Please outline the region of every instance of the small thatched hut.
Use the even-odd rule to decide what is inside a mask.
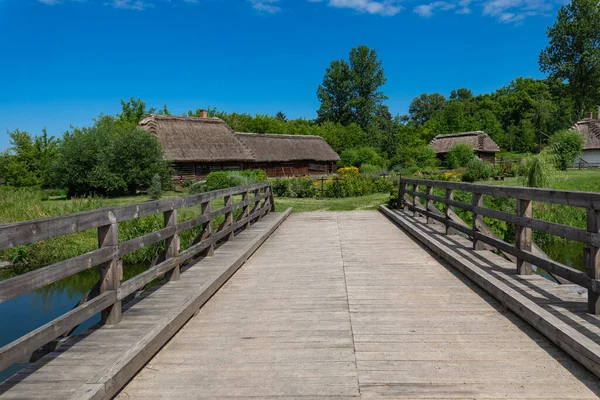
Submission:
[[[580,133],[584,140],[583,151],[580,157],[584,163],[600,163],[600,119],[593,119],[590,114],[590,117],[580,121],[575,124],[572,129]]]
[[[452,133],[454,134],[437,135],[430,144],[438,157],[443,160],[447,154],[456,144],[466,144],[470,146],[478,157],[485,161],[495,163],[495,154],[500,151],[499,147],[485,132],[479,131],[474,131],[475,132]]]
[[[338,155],[320,136],[237,133],[223,120],[216,118],[151,115],[140,122],[140,127],[149,131],[158,139],[162,146],[166,157],[172,164],[177,177],[201,178],[214,171],[223,170],[264,169],[270,177],[279,176],[322,174],[335,172]]]

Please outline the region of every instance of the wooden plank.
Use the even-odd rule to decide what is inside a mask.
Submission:
[[[532,252],[532,230],[529,228],[517,225],[515,229],[516,243],[517,249],[529,252]],[[532,202],[529,200],[523,200],[519,199],[517,202],[517,212],[520,217],[532,218]],[[532,275],[532,268],[531,264],[517,256],[517,273],[521,275]]]
[[[439,188],[459,190],[497,197],[519,198],[526,200],[541,201],[556,204],[587,208],[600,208],[600,194],[592,192],[572,191],[565,191],[550,189],[545,189],[518,187],[485,185],[442,181],[420,180],[416,179],[402,178],[407,184],[425,185],[429,184]]]
[[[473,222],[473,232],[476,233],[480,232],[483,228],[484,221],[483,220],[483,216],[474,211],[472,216]],[[476,207],[480,208],[483,207],[483,195],[475,193],[472,193],[472,204],[474,208]],[[477,239],[477,235],[473,235],[473,250],[483,250],[484,248],[483,243]]]
[[[18,362],[27,362],[34,351],[60,336],[110,306],[117,302],[117,296],[115,291],[107,291],[102,294],[74,309],[51,321],[37,329],[4,346],[0,350],[0,370],[4,370],[12,364]]]
[[[497,278],[484,271],[463,255],[471,251],[466,248],[460,253],[445,245],[432,234],[425,233],[419,226],[420,224],[410,217],[390,210],[386,206],[381,206],[380,210],[393,221],[399,225],[441,257],[447,261],[510,309],[525,320],[595,374],[600,377],[600,345],[567,324],[526,297],[518,291],[513,289]],[[483,252],[473,253],[474,259],[483,261],[479,255],[491,253]],[[483,234],[475,233],[482,241]]]
[[[99,276],[99,283],[98,293],[101,294],[107,291],[118,291],[122,277],[122,263],[119,259],[118,252],[115,252],[115,256],[111,260],[101,264],[98,266]],[[98,248],[108,247],[114,249],[118,248],[118,224],[114,223],[109,225],[98,227]],[[121,321],[121,301],[119,300],[112,305],[102,311],[101,320],[102,324],[113,325]]]
[[[589,277],[597,283],[600,278],[600,247],[596,246],[590,246],[585,251],[584,257]],[[600,232],[600,210],[588,209],[587,212],[587,227],[588,231],[594,234]],[[593,314],[600,315],[600,293],[589,290],[588,293],[588,311]]]
[[[165,259],[173,258],[178,256],[180,248],[180,239],[178,233],[173,235],[165,240]],[[177,224],[177,209],[172,211],[168,211],[164,213],[164,223],[165,227],[175,227]],[[177,264],[173,269],[169,271],[165,277],[167,281],[176,281],[180,279],[180,264]]]
[[[44,267],[6,280],[0,281],[0,303],[4,302],[10,299],[37,289],[82,271],[87,270],[102,263],[112,259],[117,255],[117,247],[106,247]]]
[[[253,185],[219,190],[181,198],[176,198],[102,209],[15,223],[0,225],[0,250],[65,235],[84,231],[119,222],[147,216],[175,209],[197,205],[207,201],[214,200],[229,195],[236,195],[248,190],[253,190],[268,187],[270,183],[266,182]]]

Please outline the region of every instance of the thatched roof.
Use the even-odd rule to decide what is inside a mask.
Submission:
[[[221,119],[214,118],[179,117],[173,116],[151,115],[140,122],[140,127],[150,131],[160,142],[168,160],[174,162],[225,162],[229,161],[244,162],[281,162],[301,160],[316,161],[339,161],[339,156],[321,137],[315,136],[268,134],[235,133],[232,128]]]
[[[600,120],[592,119],[586,119],[576,123],[571,129],[578,131],[582,135],[584,142],[583,150],[591,150],[600,149]]]
[[[454,133],[452,134],[438,135],[432,140],[431,145],[434,151],[438,154],[444,154],[449,152],[456,144],[467,144],[471,146],[474,152],[482,152],[495,153],[500,151],[499,146],[485,133],[481,131],[476,131],[472,132]]]
[[[242,143],[235,136],[232,129],[221,119],[213,118],[179,117],[173,116],[151,115],[139,123],[140,127],[148,130],[158,139],[162,146],[167,160],[174,162],[188,162],[195,161],[214,162],[237,161],[251,161],[254,157]]]
[[[280,162],[301,160],[318,161],[335,161],[339,160],[338,154],[319,136],[269,134],[235,133],[236,137],[254,154],[256,162]]]

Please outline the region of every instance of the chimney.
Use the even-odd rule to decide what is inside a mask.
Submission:
[[[207,110],[203,109],[201,109],[200,112],[200,117],[205,118],[207,118]]]

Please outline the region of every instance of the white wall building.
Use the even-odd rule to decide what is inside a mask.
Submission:
[[[585,119],[576,123],[572,129],[578,131],[582,136],[584,140],[583,152],[580,158],[582,159],[576,161],[577,164],[581,163],[599,164],[595,166],[600,166],[600,119],[593,119],[590,114],[590,118]]]

